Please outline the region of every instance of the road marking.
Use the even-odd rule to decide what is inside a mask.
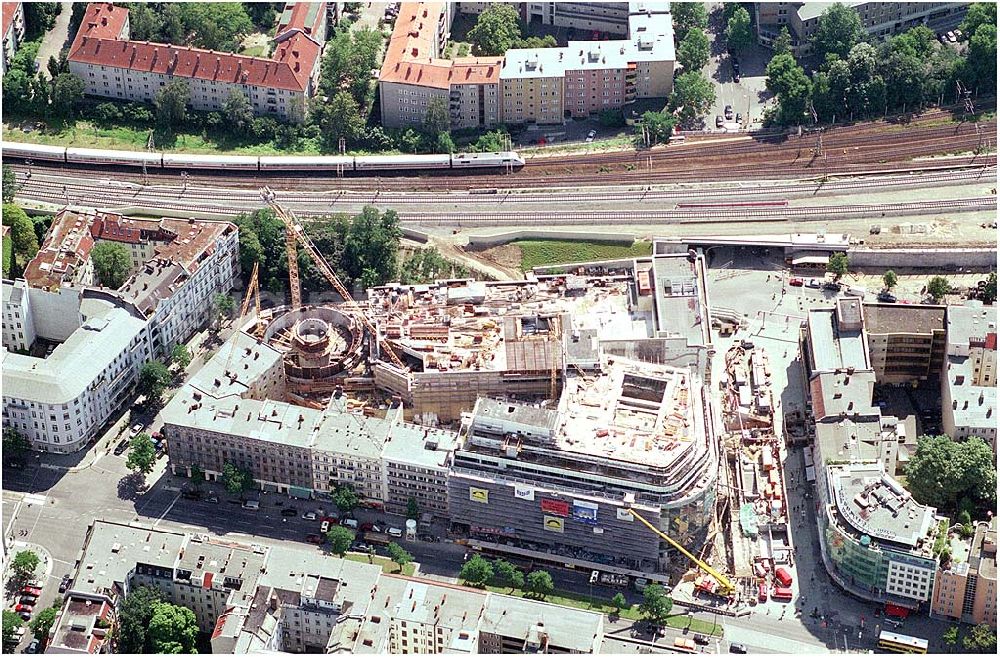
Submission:
[[[22,500],[24,504],[28,505],[39,504],[44,505],[48,499],[46,495],[31,493],[33,494],[26,494]]]
[[[66,466],[54,465],[56,464],[41,463],[39,467],[43,469],[58,471],[63,471],[70,469]]]
[[[153,528],[156,528],[157,526],[169,512],[180,498],[180,493],[178,493],[169,505],[153,524]]]

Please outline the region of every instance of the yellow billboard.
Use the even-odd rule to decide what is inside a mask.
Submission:
[[[564,533],[564,519],[560,517],[545,515],[544,518],[543,526],[545,530],[560,533]]]
[[[481,503],[488,504],[489,498],[489,492],[487,489],[483,489],[474,487],[470,487],[470,500]]]

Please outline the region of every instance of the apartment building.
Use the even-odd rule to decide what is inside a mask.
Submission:
[[[8,350],[20,352],[29,350],[35,342],[37,335],[35,330],[28,286],[26,281],[20,279],[16,281],[4,281],[2,288],[3,311],[2,344]]]
[[[977,435],[996,449],[997,421],[995,417],[997,396],[997,317],[995,306],[984,306],[980,301],[969,301],[963,306],[949,306],[947,318],[947,357],[941,376],[942,410],[942,429],[955,440]]]
[[[325,3],[310,7],[303,3],[295,3],[282,14],[284,30],[276,35],[274,56],[270,59],[251,57],[189,47],[129,40],[128,9],[108,3],[90,3],[70,50],[70,70],[85,82],[85,94],[134,101],[152,102],[160,89],[175,79],[185,79],[190,89],[189,105],[196,110],[220,110],[233,89],[243,92],[257,115],[268,115],[294,122],[304,121],[307,100],[314,94],[318,81],[322,42],[315,37],[325,35]]]
[[[871,364],[879,383],[891,384],[908,383],[936,379],[943,365],[946,348],[946,307],[902,304],[864,304],[865,331]]]
[[[858,13],[864,28],[869,35],[883,38],[902,32],[919,25],[926,25],[934,31],[951,30],[960,23],[966,11],[967,3],[946,2],[844,2]],[[758,40],[762,45],[771,46],[783,27],[787,27],[791,36],[793,52],[797,55],[809,54],[811,50],[810,40],[815,32],[822,14],[835,3],[829,2],[754,2],[755,21],[757,25]]]
[[[939,566],[935,579],[930,612],[932,616],[958,622],[996,626],[997,619],[996,556],[997,543],[997,520],[994,516],[990,522],[980,522],[976,524],[975,532],[971,540],[952,537],[949,546],[951,558]]]
[[[0,74],[5,74],[24,37],[25,29],[23,2],[2,2],[2,43],[3,51],[0,60],[2,67]]]
[[[574,30],[587,31],[616,35],[628,34],[628,17],[631,3],[625,2],[610,3],[606,2],[528,2],[523,5],[522,14],[527,22],[537,21],[544,25],[569,28]],[[669,11],[668,3],[643,3],[647,5],[663,5],[665,10]]]
[[[619,109],[638,98],[665,97],[671,93],[675,58],[672,21],[667,3],[527,3],[531,5],[555,5],[562,16],[580,14],[595,25],[612,14],[627,38],[611,41],[573,41],[563,48],[511,49],[501,58],[476,57],[451,60],[440,58],[450,24],[450,17],[440,3],[402,3],[379,78],[383,125],[390,127],[417,126],[423,123],[429,105],[447,101],[453,128],[488,127],[497,123],[518,124],[562,124],[567,118],[585,116],[608,109]],[[552,18],[551,8],[542,7],[537,15]],[[479,6],[459,10],[478,14]]]

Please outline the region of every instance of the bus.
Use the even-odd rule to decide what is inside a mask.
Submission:
[[[878,647],[891,652],[925,654],[928,650],[928,640],[904,635],[886,631],[881,631],[879,636]]]

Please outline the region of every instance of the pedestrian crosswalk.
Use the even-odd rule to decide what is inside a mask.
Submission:
[[[33,493],[31,494],[26,494],[22,499],[22,503],[29,506],[34,505],[44,505],[47,501],[47,496],[42,494],[37,494]]]

